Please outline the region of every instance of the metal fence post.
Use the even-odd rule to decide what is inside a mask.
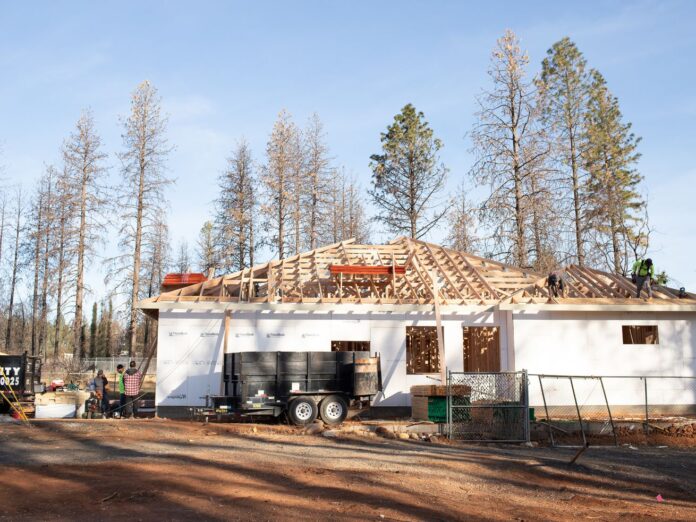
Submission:
[[[539,383],[546,416],[546,421],[552,446],[555,446],[555,441],[553,436],[553,432],[546,399],[541,375],[538,375]]]
[[[612,428],[612,432],[614,437],[615,445],[618,446],[618,440],[615,426],[613,422],[613,419],[610,406],[608,400],[603,381],[602,377],[600,375],[599,379],[604,397],[607,408],[610,423]]]
[[[648,377],[644,376],[644,387],[645,409],[645,420],[644,431],[647,436],[649,427],[649,421],[648,398],[648,384],[647,386]]]
[[[525,437],[525,442],[530,442],[530,425],[529,402],[529,384],[527,371],[523,369],[522,373],[523,377],[523,392],[525,397],[523,403],[524,405],[523,414],[525,417],[524,425]]]
[[[451,387],[450,389],[451,381],[451,370],[447,370],[446,389],[446,405],[447,433],[448,439],[452,439],[452,414],[451,407],[452,403],[451,398]]]
[[[569,376],[570,383],[576,408],[582,436],[583,440],[583,445],[587,445],[587,442],[585,434],[581,415],[573,382],[573,377]]]

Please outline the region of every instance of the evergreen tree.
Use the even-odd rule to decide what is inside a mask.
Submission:
[[[423,113],[417,111],[413,105],[407,104],[394,118],[393,122],[381,136],[382,152],[371,156],[370,166],[373,172],[371,195],[379,212],[375,219],[385,225],[391,232],[408,234],[411,238],[422,238],[440,221],[446,211],[437,209],[438,203],[437,198],[444,187],[447,172],[447,168],[440,162],[438,153],[443,143],[435,137]]]
[[[641,242],[639,235],[641,215],[645,209],[645,203],[637,189],[643,177],[635,170],[635,165],[640,156],[636,149],[640,139],[631,132],[631,123],[624,123],[617,98],[611,94],[602,75],[593,70],[584,133],[584,163],[590,174],[589,193],[591,204],[590,216],[595,234],[595,249],[611,253],[607,264],[617,273],[626,273],[631,262],[628,252],[630,243]]]
[[[582,167],[582,134],[588,99],[590,78],[583,55],[569,38],[566,37],[554,44],[547,52],[547,56],[542,63],[542,71],[538,83],[543,122],[552,134],[560,162],[567,173],[566,177],[572,204],[572,228],[574,232],[574,252],[577,263],[582,267],[585,263],[585,234],[587,226],[585,213],[587,196],[585,191]]]

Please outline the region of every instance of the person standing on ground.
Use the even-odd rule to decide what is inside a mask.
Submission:
[[[636,260],[633,266],[632,273],[632,279],[636,286],[637,291],[636,295],[637,299],[641,297],[641,292],[644,285],[647,287],[646,290],[649,299],[652,299],[652,295],[651,284],[654,278],[654,267],[652,259],[649,258],[644,260]]]
[[[107,389],[108,381],[104,374],[103,370],[99,369],[96,376],[94,378],[90,383],[90,387],[95,393],[100,402],[100,409],[102,414],[107,415],[109,408],[108,393]]]
[[[129,365],[129,369],[124,372],[123,379],[125,391],[126,408],[125,417],[134,417],[137,413],[137,397],[140,391],[142,376],[142,372],[137,369],[135,361],[131,361]]]
[[[123,416],[124,412],[123,409],[126,403],[126,398],[124,380],[124,375],[125,367],[121,364],[117,364],[117,380],[119,395],[119,415]]]

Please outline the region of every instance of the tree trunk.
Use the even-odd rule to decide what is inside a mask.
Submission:
[[[254,225],[255,216],[253,214],[253,205],[250,204],[249,225],[249,266],[253,268],[254,264],[254,230],[255,226]]]
[[[59,351],[61,337],[62,317],[62,302],[63,284],[65,257],[65,230],[67,217],[65,207],[61,208],[60,227],[58,247],[59,248],[58,257],[58,266],[56,296],[56,308],[54,350],[54,357],[58,355]]]
[[[40,319],[39,344],[39,352],[45,359],[46,355],[46,330],[48,310],[47,309],[47,301],[49,270],[51,230],[54,223],[53,204],[51,192],[52,192],[51,178],[48,179],[46,208],[49,214],[46,218],[46,223],[44,236],[43,259],[43,273],[41,289],[41,299],[40,306],[41,310]]]
[[[39,298],[39,280],[41,264],[40,257],[42,234],[43,201],[43,197],[39,195],[37,213],[37,221],[35,233],[34,252],[33,251],[34,263],[33,294],[32,299],[31,332],[31,355],[36,356],[39,341],[38,336],[38,326],[37,322],[38,318]]]
[[[143,217],[143,209],[145,170],[144,158],[141,157],[138,193],[135,242],[133,270],[133,281],[131,297],[131,305],[129,327],[129,354],[132,359],[135,355],[137,339],[137,305],[139,293],[139,280],[141,264],[142,223]]]
[[[9,353],[13,345],[12,338],[12,334],[14,306],[14,298],[17,279],[19,248],[19,243],[21,228],[21,196],[18,196],[18,201],[17,218],[15,230],[15,247],[13,259],[9,304],[8,309],[8,318],[5,343],[6,351]]]
[[[516,261],[519,266],[524,267],[528,267],[526,240],[525,234],[522,177],[519,154],[519,145],[520,147],[517,125],[518,116],[515,105],[515,94],[511,87],[509,102],[510,108],[511,139],[512,139],[514,189],[515,205],[515,225],[516,235],[517,257]]]
[[[88,174],[85,170],[85,166],[82,173],[80,211],[80,223],[77,256],[78,256],[77,263],[76,300],[75,312],[73,328],[74,334],[74,340],[73,355],[80,358],[84,355],[81,350],[82,336],[82,323],[84,288],[84,261],[86,236],[87,192],[87,188]]]
[[[582,223],[578,168],[575,147],[575,139],[572,131],[570,134],[570,148],[571,168],[572,182],[573,198],[576,244],[576,250],[578,265],[583,268],[585,260],[584,246],[582,236]]]

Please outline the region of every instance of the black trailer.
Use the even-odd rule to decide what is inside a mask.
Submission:
[[[11,403],[19,402],[23,409],[28,409],[33,403],[33,398],[36,387],[40,386],[41,366],[41,359],[30,355],[26,352],[20,355],[12,355],[0,354],[0,390],[0,413],[8,413],[12,411]]]
[[[350,402],[358,400],[369,400],[381,390],[380,358],[366,351],[344,352],[279,352],[244,352],[225,354],[223,366],[224,395],[209,397],[208,408],[200,413],[213,415],[220,419],[227,417],[269,416],[276,417],[286,412],[291,422],[297,425],[309,424],[319,417],[327,424],[340,424],[346,418]]]

